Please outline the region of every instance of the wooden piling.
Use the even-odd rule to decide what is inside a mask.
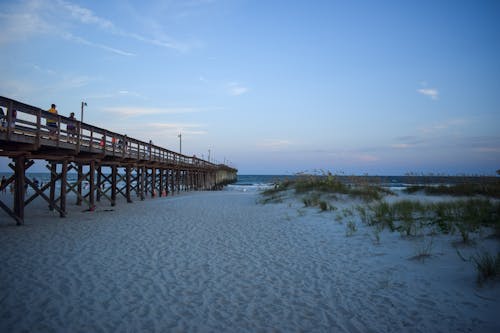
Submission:
[[[24,208],[25,186],[25,155],[21,155],[14,158],[15,164],[15,182],[14,205],[14,213],[17,218],[16,224],[20,225],[24,224]]]

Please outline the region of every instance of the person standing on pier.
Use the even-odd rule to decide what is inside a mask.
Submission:
[[[46,122],[47,126],[49,129],[49,136],[51,139],[55,139],[56,138],[57,128],[57,120],[56,120],[52,118],[47,118]],[[56,105],[55,104],[51,104],[51,108],[47,111],[50,113],[54,115],[57,115],[58,113],[56,109]]]
[[[69,117],[70,121],[69,120],[67,126],[68,138],[68,142],[73,142],[73,139],[75,139],[75,144],[77,136],[75,123],[76,121],[74,112],[71,112]]]
[[[0,107],[0,127],[2,128],[6,128],[7,126],[7,117],[5,113],[4,112],[3,108]]]

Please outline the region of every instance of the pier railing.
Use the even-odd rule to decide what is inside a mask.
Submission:
[[[111,157],[141,161],[157,162],[161,164],[168,164],[181,165],[188,167],[205,169],[210,168],[231,168],[224,165],[214,163],[192,156],[187,156],[153,144],[129,137],[127,135],[115,132],[79,121],[59,114],[55,115],[49,112],[15,100],[0,96],[0,105],[6,112],[0,131],[0,139],[4,138],[7,141],[32,144],[36,150],[43,146],[63,149],[74,154],[86,153],[99,154],[105,157]],[[51,121],[56,123],[56,128],[47,126]]]

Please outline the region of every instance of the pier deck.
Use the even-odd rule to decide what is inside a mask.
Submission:
[[[114,207],[117,195],[123,195],[128,202],[132,202],[132,192],[143,201],[148,195],[161,197],[181,191],[217,189],[226,184],[235,181],[237,170],[224,164],[217,164],[195,157],[188,156],[102,128],[88,124],[60,115],[54,115],[39,108],[0,96],[0,106],[6,113],[3,124],[0,124],[0,155],[13,159],[9,166],[14,172],[0,190],[10,186],[14,188],[13,206],[0,201],[0,207],[19,224],[23,224],[25,207],[39,195],[49,203],[49,209],[58,211],[61,217],[66,216],[66,201],[67,193],[74,192],[77,198],[76,205],[87,205],[91,211],[95,206],[95,202],[105,198]],[[26,176],[26,171],[33,165],[35,160],[45,160],[52,179],[42,187]],[[67,177],[68,172],[74,172],[78,175],[76,182],[70,183]],[[26,198],[26,187],[32,188],[35,192],[30,198]],[[57,125],[51,132],[46,120],[54,121]],[[84,189],[83,183],[89,183],[88,189]],[[56,188],[59,192],[57,198]]]

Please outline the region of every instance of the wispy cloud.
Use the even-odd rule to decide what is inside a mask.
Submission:
[[[9,11],[0,12],[0,29],[2,33],[0,37],[0,43],[4,43],[27,39],[42,34],[48,34],[84,45],[97,48],[124,56],[131,56],[135,53],[91,40],[73,32],[74,25],[84,25],[96,28],[105,33],[130,39],[156,46],[181,51],[187,50],[200,43],[183,43],[165,35],[153,37],[135,32],[119,27],[111,21],[98,15],[89,9],[68,1],[60,0],[55,1],[45,0],[30,0],[9,6]]]
[[[228,84],[228,90],[229,94],[233,96],[238,96],[246,93],[250,90],[248,88],[236,82],[232,82]]]
[[[207,131],[202,129],[205,126],[200,124],[186,123],[150,123],[146,125],[154,132],[171,133],[179,133],[193,135],[202,135],[207,133]]]
[[[500,153],[500,147],[476,147],[478,148],[474,148],[474,151],[481,153],[489,153],[487,154],[496,153]]]
[[[439,94],[438,90],[429,88],[422,88],[417,90],[420,94],[430,97],[433,100],[437,100],[439,96]]]
[[[116,98],[120,98],[129,97],[136,98],[142,100],[147,100],[148,98],[144,96],[140,93],[139,92],[126,90],[122,90],[116,91],[102,93],[102,92],[97,93],[86,96],[86,98],[93,100],[109,99]],[[114,107],[110,108],[113,109]]]
[[[177,108],[164,108],[142,107],[122,107],[116,106],[118,107],[107,107],[103,108],[103,112],[107,112],[124,117],[128,117],[145,115],[158,114],[178,114],[198,112],[201,112],[205,109],[197,108],[185,107]]]
[[[78,36],[74,36],[74,35],[68,32],[61,32],[60,36],[65,39],[71,41],[73,41],[79,44],[94,47],[120,55],[127,56],[135,56],[135,54],[133,53],[122,50],[102,44],[89,41],[83,38]]]
[[[65,1],[60,0],[56,2],[69,13],[72,18],[81,22],[85,24],[89,24],[96,25],[103,29],[110,30],[116,30],[114,24],[110,21],[100,17],[96,16],[92,11],[88,9]]]
[[[377,156],[372,154],[358,154],[360,155],[355,155],[353,156],[355,160],[357,160],[361,162],[375,162],[380,160],[381,159]]]
[[[266,140],[259,143],[258,146],[266,148],[278,148],[287,147],[291,145],[291,141],[287,140]]]
[[[391,147],[397,149],[405,149],[413,147],[413,145],[406,143],[399,143],[395,144],[392,144]]]
[[[10,42],[27,39],[36,34],[41,34],[53,31],[50,25],[48,24],[35,13],[29,12],[25,12],[21,13],[0,13],[0,31],[3,31],[0,35],[0,44],[4,44]]]
[[[95,26],[109,33],[123,37],[133,39],[137,41],[161,47],[178,50],[179,51],[188,51],[195,43],[186,43],[180,42],[171,37],[167,36],[163,33],[161,37],[154,37],[148,36],[117,27],[114,23],[104,18],[98,16],[88,9],[75,4],[60,0],[59,2],[62,7],[66,9],[72,18],[82,23]],[[115,48],[111,48],[112,51]]]
[[[439,91],[437,90],[438,89],[426,87],[429,85],[428,84],[426,81],[422,81],[421,84],[422,88],[418,89],[417,88],[417,92],[432,99],[433,100],[438,100],[439,96]]]
[[[427,134],[433,134],[431,133],[441,132],[451,128],[454,128],[463,125],[467,123],[467,119],[451,119],[440,123],[436,123],[431,125],[425,126],[419,128],[420,132]]]

